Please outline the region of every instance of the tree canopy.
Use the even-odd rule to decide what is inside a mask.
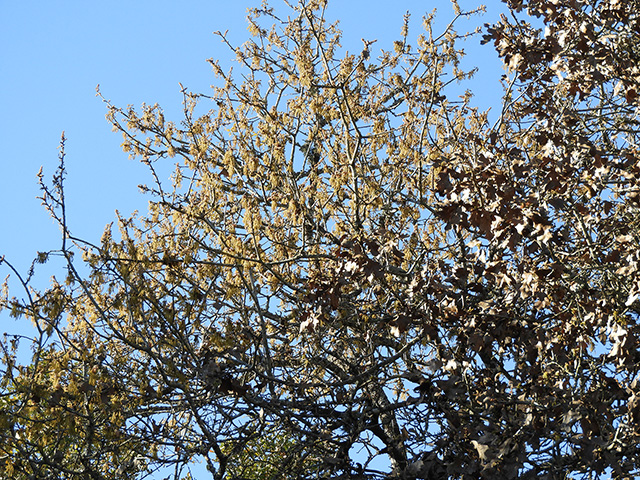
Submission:
[[[432,479],[625,478],[640,474],[640,394],[638,345],[640,302],[640,177],[638,112],[640,105],[640,1],[507,0],[510,15],[471,34],[456,32],[456,21],[478,12],[462,11],[454,1],[452,23],[436,32],[431,14],[416,37],[406,26],[388,50],[366,38],[359,53],[344,52],[338,26],[325,21],[326,0],[302,0],[273,8],[265,3],[248,14],[251,39],[239,48],[225,41],[239,64],[231,71],[210,60],[216,81],[208,94],[184,91],[184,117],[178,122],[166,120],[160,105],[120,108],[106,100],[109,121],[123,135],[122,149],[149,166],[149,212],[116,219],[96,245],[74,236],[65,214],[63,147],[52,183],[41,177],[43,203],[62,228],[62,248],[38,254],[35,264],[62,257],[66,271],[43,292],[30,288],[30,277],[11,272],[24,284],[24,295],[2,297],[1,306],[34,322],[31,360],[17,359],[18,338],[7,334],[3,342],[0,393],[0,473],[6,478],[66,479],[189,478],[193,464],[204,464],[213,479],[292,478]],[[495,120],[473,106],[473,96],[459,87],[473,84],[472,73],[461,70],[461,39],[470,35],[495,50],[505,64],[502,104],[494,106]],[[162,179],[167,163],[176,166],[170,180]]]

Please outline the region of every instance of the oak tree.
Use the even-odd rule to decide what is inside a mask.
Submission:
[[[33,358],[25,366],[16,360],[17,340],[9,335],[4,343],[0,403],[0,473],[11,478],[137,478],[169,472],[170,478],[189,478],[191,466],[200,461],[215,479],[240,478],[567,478],[630,477],[639,473],[640,395],[638,343],[640,303],[640,171],[638,135],[640,1],[507,0],[510,15],[482,29],[482,41],[505,61],[503,102],[490,114],[474,108],[472,95],[459,87],[472,73],[461,70],[461,35],[455,29],[457,19],[473,15],[454,4],[454,20],[437,32],[431,14],[423,19],[424,32],[413,39],[406,24],[389,51],[366,39],[360,52],[344,52],[338,27],[325,21],[326,0],[301,0],[285,7],[252,9],[248,18],[252,38],[240,48],[227,44],[240,65],[228,71],[210,59],[216,82],[207,95],[184,90],[184,117],[179,124],[165,119],[159,105],[120,108],[106,101],[110,123],[123,134],[123,149],[149,167],[149,211],[144,216],[120,217],[96,245],[75,237],[65,215],[64,154],[52,184],[42,180],[43,202],[64,231],[62,247],[37,258],[63,257],[66,277],[44,291],[29,290],[29,279],[14,272],[26,288],[24,298],[3,297],[2,306],[34,321]],[[166,164],[176,165],[170,180],[162,180]]]

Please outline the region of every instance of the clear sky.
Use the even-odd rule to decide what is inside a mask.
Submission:
[[[26,269],[37,251],[55,248],[59,245],[57,229],[40,206],[36,176],[41,165],[49,177],[57,166],[57,147],[63,129],[67,137],[67,200],[72,231],[80,237],[98,240],[105,225],[114,219],[115,208],[126,214],[137,208],[144,212],[148,200],[138,193],[137,185],[147,181],[146,170],[120,150],[121,136],[111,131],[105,119],[106,107],[94,94],[98,83],[104,96],[118,106],[160,103],[167,119],[179,120],[181,103],[178,82],[195,91],[206,92],[212,77],[206,58],[231,58],[229,53],[212,31],[228,30],[231,38],[239,44],[248,38],[244,16],[248,7],[257,6],[260,0],[187,0],[183,1],[149,0],[94,2],[62,0],[56,1],[0,1],[0,143],[2,147],[0,185],[0,255],[5,255],[22,270]],[[379,39],[373,47],[389,46],[399,33],[406,10],[413,12],[414,35],[419,33],[419,19],[425,11],[437,7],[442,21],[450,20],[453,12],[448,0],[334,0],[329,7],[329,17],[340,19],[345,36],[344,48],[361,48],[360,38]],[[478,100],[485,105],[497,102],[500,88],[497,82],[501,69],[490,46],[479,48],[477,38],[464,46],[470,53],[469,61],[483,67],[474,85],[478,90]],[[488,13],[484,18],[474,17],[473,23],[484,23],[496,18],[501,3],[497,0],[489,0]],[[475,5],[474,0],[460,0],[463,7]],[[282,1],[274,0],[273,5],[280,8]]]
[[[60,244],[58,229],[40,205],[36,174],[42,165],[48,179],[57,168],[57,149],[62,131],[66,134],[67,198],[70,227],[73,234],[97,242],[106,224],[114,220],[116,208],[126,216],[136,209],[145,212],[147,199],[138,192],[137,185],[149,181],[146,169],[120,150],[121,136],[112,132],[105,118],[106,107],[94,94],[98,83],[104,96],[118,106],[160,103],[168,120],[180,121],[181,101],[179,82],[192,91],[206,92],[213,78],[206,58],[229,59],[233,56],[212,32],[228,30],[230,39],[238,45],[248,38],[245,16],[248,7],[259,6],[259,0],[176,0],[46,1],[0,1],[0,166],[0,253],[25,273],[37,252],[58,248]],[[420,16],[437,6],[443,24],[453,17],[449,0],[331,0],[328,11],[330,19],[339,19],[344,35],[343,47],[352,51],[362,49],[361,38],[379,40],[372,48],[392,48],[392,41],[398,38],[405,11],[413,14],[411,37],[420,34]],[[471,85],[481,106],[499,106],[501,66],[490,44],[481,48],[477,37],[463,46],[469,53],[468,64],[480,66],[480,72]],[[460,25],[459,30],[495,20],[503,7],[499,0],[487,0],[487,14]],[[0,331],[15,330],[16,323],[3,312],[0,316]],[[45,279],[52,273],[64,274],[56,264],[43,268]],[[475,0],[459,0],[464,9],[477,5]],[[272,0],[275,8],[283,8],[282,0]],[[0,265],[0,280],[9,272]]]

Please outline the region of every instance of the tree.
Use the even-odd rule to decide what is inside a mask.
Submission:
[[[64,154],[51,186],[42,181],[43,201],[64,230],[61,250],[39,255],[40,262],[57,253],[66,261],[67,280],[21,300],[5,296],[2,305],[33,320],[38,329],[31,365],[18,366],[10,339],[3,343],[1,472],[12,478],[140,478],[171,466],[173,478],[188,478],[192,462],[204,461],[213,478],[588,478],[637,476],[640,413],[637,346],[640,287],[638,123],[638,1],[508,0],[511,16],[485,28],[483,42],[494,44],[506,67],[504,100],[495,124],[473,106],[470,92],[456,97],[457,83],[472,76],[460,69],[455,20],[439,35],[433,31],[433,16],[425,17],[425,32],[411,46],[406,24],[393,50],[374,55],[369,41],[359,54],[340,53],[340,30],[324,21],[325,1],[300,0],[285,19],[265,4],[248,16],[253,38],[235,52],[242,76],[211,63],[218,82],[210,96],[184,91],[184,119],[180,125],[165,120],[159,105],[120,109],[107,102],[110,122],[124,135],[123,149],[147,164],[151,174],[149,214],[118,219],[118,234],[108,226],[98,246],[74,237],[64,215]],[[169,187],[160,180],[161,162],[176,162]],[[470,15],[453,3],[457,18]],[[202,104],[213,106],[208,113],[196,114]],[[73,259],[82,255],[82,270]]]

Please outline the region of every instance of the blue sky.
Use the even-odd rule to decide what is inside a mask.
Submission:
[[[148,200],[138,193],[137,185],[146,181],[146,170],[120,150],[121,137],[112,131],[105,119],[106,108],[94,92],[99,83],[104,96],[118,106],[158,102],[165,110],[167,119],[180,120],[180,82],[193,91],[206,92],[212,78],[207,58],[230,58],[229,53],[212,31],[227,29],[232,40],[239,44],[248,37],[244,17],[248,7],[257,6],[258,1],[187,0],[182,2],[157,0],[91,2],[55,1],[0,2],[1,73],[0,78],[0,143],[2,147],[0,185],[0,252],[24,272],[37,251],[58,247],[58,230],[39,205],[36,175],[41,165],[48,177],[56,168],[58,143],[63,129],[67,137],[67,200],[72,231],[83,238],[98,240],[106,224],[114,219],[115,208],[126,214],[137,208],[144,212]],[[399,33],[404,13],[408,10],[413,14],[414,34],[418,34],[420,18],[425,11],[437,6],[443,21],[453,17],[449,0],[422,1],[418,0],[335,0],[329,6],[329,16],[340,19],[345,36],[344,47],[361,48],[360,38],[379,39],[374,47],[390,46]],[[474,84],[478,91],[478,99],[484,106],[498,101],[500,66],[490,47],[478,48],[478,39],[464,45],[471,54],[469,60],[483,67]],[[482,23],[495,19],[501,6],[499,0],[491,0],[485,18],[474,17],[473,22]],[[462,7],[475,5],[472,0],[461,0]]]
[[[57,150],[62,130],[66,133],[67,198],[70,229],[76,235],[91,241],[98,241],[106,224],[114,220],[116,209],[126,216],[136,209],[144,213],[148,199],[139,193],[137,185],[148,181],[147,169],[120,150],[121,136],[113,132],[105,119],[106,107],[94,93],[98,83],[104,96],[118,106],[160,103],[168,120],[180,121],[181,101],[179,82],[192,91],[206,92],[213,78],[206,58],[229,59],[233,56],[212,32],[228,30],[230,39],[238,45],[248,38],[245,19],[247,7],[259,6],[259,0],[185,0],[180,2],[163,0],[61,1],[5,1],[0,2],[0,139],[2,147],[0,185],[0,253],[25,273],[37,252],[59,248],[59,230],[40,205],[36,174],[42,165],[48,179],[57,167]],[[420,34],[420,16],[437,6],[443,24],[453,17],[449,0],[332,0],[328,12],[330,19],[339,19],[344,35],[343,46],[351,51],[362,48],[361,38],[379,40],[371,49],[389,48],[399,35],[405,11],[413,14],[411,37]],[[480,72],[471,84],[480,105],[498,107],[501,91],[498,79],[503,72],[491,46],[480,47],[478,37],[463,46],[469,52],[468,65],[480,66]],[[495,20],[503,8],[499,0],[489,0],[488,13],[460,25],[459,30]],[[61,264],[42,266],[39,285],[43,286],[50,274],[64,275]],[[4,313],[0,313],[0,331],[13,331],[18,325]],[[462,8],[473,8],[475,0],[460,0]],[[0,280],[9,272],[0,267]],[[271,3],[278,8],[283,7],[280,0]]]

